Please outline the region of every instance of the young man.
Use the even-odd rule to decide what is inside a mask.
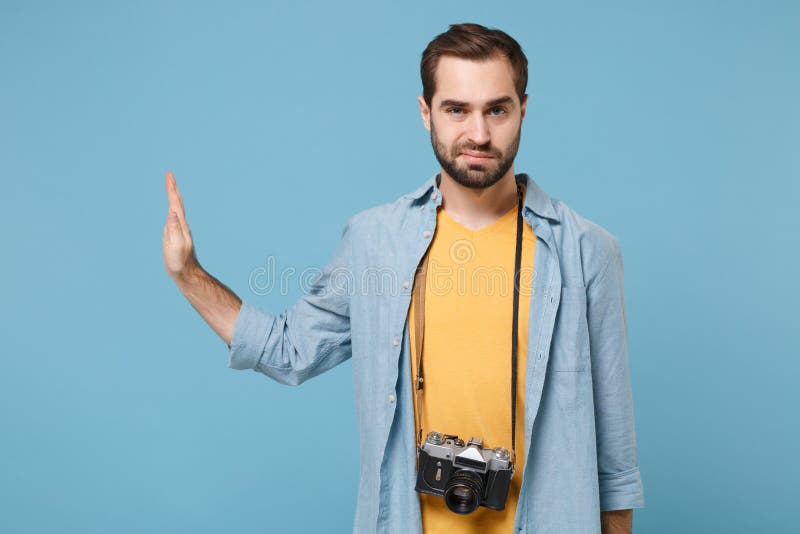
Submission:
[[[199,313],[229,346],[230,368],[253,369],[283,383],[296,385],[352,357],[362,455],[355,532],[540,532],[574,534],[631,532],[632,509],[645,505],[637,461],[631,387],[628,366],[622,256],[617,238],[545,193],[529,176],[513,172],[527,101],[527,59],[516,41],[505,33],[474,24],[458,24],[434,39],[422,54],[420,111],[441,169],[417,190],[392,202],[359,212],[348,220],[338,248],[309,291],[288,310],[273,314],[242,300],[198,265],[181,199],[171,172],[166,183],[170,206],[163,242],[166,270]],[[454,455],[477,453],[488,463],[457,464]],[[513,466],[510,482],[499,473]],[[490,508],[489,493],[502,503]],[[424,462],[429,474],[417,479]]]

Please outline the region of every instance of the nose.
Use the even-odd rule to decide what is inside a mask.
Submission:
[[[488,124],[485,116],[480,113],[472,113],[468,127],[467,136],[468,140],[476,145],[481,146],[487,144],[490,140]]]

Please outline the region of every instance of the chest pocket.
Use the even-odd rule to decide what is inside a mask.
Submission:
[[[561,296],[556,318],[550,357],[550,367],[552,371],[571,372],[583,372],[589,370],[589,342],[586,303],[586,289],[582,286],[561,287]]]

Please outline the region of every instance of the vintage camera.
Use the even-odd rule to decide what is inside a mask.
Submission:
[[[418,450],[418,473],[416,487],[416,492],[442,496],[451,511],[461,514],[468,514],[477,509],[479,505],[495,510],[503,510],[513,473],[513,463],[510,452],[504,448],[486,449],[482,448],[482,439],[472,437],[466,445],[456,435],[445,435],[438,432],[429,432],[425,442]]]

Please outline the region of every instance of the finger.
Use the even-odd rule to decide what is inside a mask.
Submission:
[[[169,209],[177,212],[180,217],[184,216],[183,204],[173,173],[168,170],[166,177],[166,187],[169,203]]]
[[[175,211],[170,211],[169,215],[167,216],[166,233],[167,238],[171,243],[180,244],[191,243],[191,238],[187,237],[186,229]]]
[[[186,239],[191,240],[191,234],[186,220],[184,207],[182,198],[178,189],[173,173],[169,170],[167,173],[167,189],[170,196],[170,210],[175,211],[179,219],[180,225]]]
[[[180,206],[180,202],[179,195],[173,174],[170,170],[166,174],[166,189],[170,207],[170,210],[177,210]]]
[[[184,203],[175,179],[173,174],[170,170],[170,177],[171,175],[173,185],[180,204],[181,211],[180,215],[185,215]]]
[[[185,236],[178,216],[176,212],[171,209],[168,214],[167,221],[164,232],[165,232],[165,236],[168,236],[170,240],[181,239]]]

